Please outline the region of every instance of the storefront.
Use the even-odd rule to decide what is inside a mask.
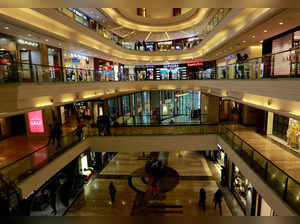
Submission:
[[[126,78],[128,81],[132,81],[137,80],[137,76],[135,70],[135,66],[133,65],[124,65],[124,74]]]
[[[17,47],[18,51],[17,56],[18,54],[18,60],[21,64],[18,69],[23,81],[38,81],[35,79],[40,78],[38,79],[43,79],[43,77],[36,77],[35,72],[36,68],[31,64],[35,64],[39,65],[43,64],[42,61],[42,56],[41,47],[39,43],[22,39],[18,39],[17,42]]]
[[[155,79],[158,80],[174,80],[187,79],[187,75],[186,69],[187,69],[185,64],[170,64],[166,65],[160,65],[156,66],[155,71]]]
[[[157,42],[157,46],[159,51],[168,51],[172,49],[174,49],[174,47],[172,43],[172,41],[165,41],[161,42]]]
[[[232,183],[231,184],[231,190],[241,207],[244,211],[246,215],[250,215],[253,214],[253,209],[255,205],[256,195],[256,191],[253,187],[251,183],[249,181],[241,172],[236,165],[232,163],[232,175],[231,179]]]
[[[266,65],[264,75],[264,77],[276,76],[277,77],[296,76],[300,75],[300,64],[299,66],[300,58],[299,49],[294,48],[299,48],[300,38],[300,27],[295,28],[290,30],[276,36],[270,38],[263,41],[263,54],[276,54],[273,56],[266,56],[264,59]]]
[[[66,213],[68,209],[76,199],[83,189],[84,184],[88,182],[93,173],[96,157],[96,153],[87,150],[72,161],[68,165],[62,169],[54,176],[44,184],[41,188],[36,191],[26,200],[29,205],[28,208],[28,212],[30,216],[62,216]]]
[[[182,77],[182,79],[190,79],[194,80],[195,79],[199,79],[200,77],[200,75],[203,70],[203,61],[201,60],[189,60],[191,61],[187,61],[187,77]]]
[[[64,80],[69,81],[76,81],[74,82],[81,81],[93,81],[94,79],[94,63],[93,58],[73,53],[67,52],[64,55],[64,63],[65,67]]]
[[[147,67],[143,65],[136,65],[135,68],[135,72],[137,75],[137,79],[140,80],[145,80],[147,76]]]
[[[300,121],[290,118],[269,112],[268,111],[267,132],[268,136],[270,137],[274,140],[294,151],[299,152],[300,152]]]
[[[78,115],[79,115],[80,118],[88,120],[91,120],[92,116],[92,110],[91,112],[92,105],[91,107],[91,102],[79,102],[74,104]]]
[[[16,41],[14,37],[0,33],[0,83],[5,82],[12,79],[12,80],[16,80],[18,79],[16,70],[16,66],[14,67],[13,65],[16,61],[16,53],[17,49],[16,45]]]

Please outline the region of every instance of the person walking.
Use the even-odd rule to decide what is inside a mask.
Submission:
[[[115,187],[112,181],[111,181],[109,185],[109,191],[111,199],[111,202],[114,203],[115,201],[115,196],[116,192],[117,192]]]
[[[51,144],[51,141],[53,145],[55,142],[55,131],[54,127],[50,124],[49,126],[50,132],[49,140],[48,141],[47,146]]]
[[[220,211],[220,215],[222,216],[222,200],[223,194],[221,190],[219,188],[214,195],[215,210],[218,204],[218,206]]]
[[[75,131],[75,134],[78,138],[80,141],[82,138],[82,126],[80,125],[78,125]]]
[[[56,122],[54,126],[55,132],[55,138],[57,142],[57,148],[61,147],[61,143],[62,131],[61,126],[59,122]]]
[[[201,206],[204,212],[206,209],[206,192],[203,187],[202,189],[201,187],[200,191],[199,206],[201,209]]]

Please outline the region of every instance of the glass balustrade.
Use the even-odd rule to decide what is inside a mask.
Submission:
[[[27,82],[36,83],[59,82],[73,83],[76,82],[92,82],[123,81],[152,81],[181,80],[180,74],[176,76],[165,75],[165,76],[155,74],[154,73],[150,80],[149,77],[138,77],[138,75],[123,73],[114,74],[114,72],[108,72],[104,70],[92,70],[45,65],[12,62],[5,64],[0,64],[0,83]],[[288,79],[292,79],[300,77],[300,48],[298,48],[263,56],[264,57],[250,59],[244,62],[225,65],[226,66],[219,66],[209,71],[189,73],[188,77],[185,73],[184,80],[243,80]]]
[[[300,183],[286,173],[244,141],[241,139],[230,130],[223,126],[215,124],[198,124],[176,123],[172,125],[165,125],[157,127],[157,129],[162,129],[157,134],[169,134],[174,132],[174,131],[191,134],[218,134],[251,168],[258,176],[292,208],[300,215]],[[92,128],[90,127],[86,133],[80,137],[74,133],[71,133],[61,138],[61,147],[57,147],[53,145],[48,145],[4,167],[0,168],[0,171],[3,175],[16,183],[20,182],[56,158],[63,153],[70,149],[77,144],[92,136],[98,136],[98,131],[96,127]],[[148,122],[138,122],[136,128],[140,125],[144,125],[155,128],[157,125],[147,121]],[[111,129],[122,129],[125,127],[118,127],[111,127]],[[144,127],[142,130],[147,134],[148,130]],[[131,124],[126,127],[130,127],[135,128]],[[169,131],[163,130],[167,128],[171,129]]]

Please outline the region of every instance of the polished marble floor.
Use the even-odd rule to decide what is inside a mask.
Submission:
[[[213,200],[213,196],[218,188],[216,180],[211,169],[203,155],[198,152],[179,151],[165,154],[163,159],[167,166],[178,172],[179,179],[174,188],[164,193],[160,193],[158,198],[152,198],[148,201],[147,206],[138,206],[140,195],[130,186],[128,178],[131,174],[136,174],[139,169],[144,169],[146,161],[147,153],[144,158],[142,153],[118,153],[110,163],[87,185],[86,185],[82,194],[69,210],[67,216],[84,216],[88,215],[99,216],[111,215],[124,216],[154,216],[158,215],[163,216],[219,216],[219,210],[214,208]],[[206,206],[207,207],[205,212],[198,207],[199,192],[202,187],[206,190],[207,197]],[[112,180],[117,190],[115,203],[111,202],[108,185]],[[232,214],[227,203],[223,199],[222,208],[223,216],[231,216]],[[136,188],[143,189],[141,185],[146,185],[141,181],[131,182]]]
[[[232,131],[251,146],[257,151],[267,158],[267,159],[271,161],[282,170],[300,183],[300,156],[277,144],[270,139],[255,132],[254,128],[248,128],[244,126],[238,125],[225,125]]]
[[[20,135],[7,138],[0,141],[0,169],[18,160],[23,158],[32,153],[40,150],[40,154],[44,153],[42,149],[47,145],[49,137],[45,136],[41,137],[29,137],[25,135]],[[63,125],[62,127],[63,137],[73,132],[76,128],[78,124],[75,117],[70,120],[70,122]],[[82,120],[80,124],[85,124],[89,121]]]

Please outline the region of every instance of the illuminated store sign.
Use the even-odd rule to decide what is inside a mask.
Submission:
[[[164,68],[176,68],[180,66],[177,64],[169,64],[167,65],[163,65]]]
[[[44,133],[44,128],[43,119],[42,110],[37,110],[39,111],[28,112],[28,114],[29,128],[31,133]]]
[[[203,61],[201,60],[189,60],[191,61],[187,61],[187,65],[188,67],[195,66],[202,66],[203,65]]]
[[[21,39],[19,39],[18,42],[19,44],[31,46],[36,47],[40,46],[39,45],[38,43],[34,42]]]

